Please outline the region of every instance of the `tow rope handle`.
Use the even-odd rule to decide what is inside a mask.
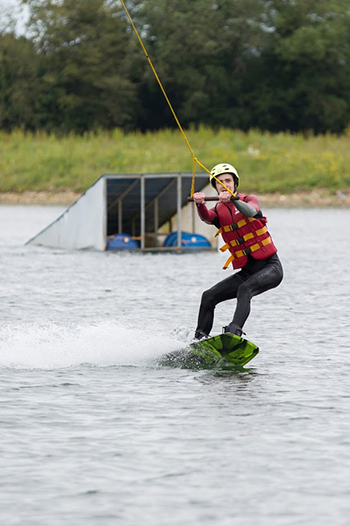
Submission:
[[[204,200],[207,201],[219,201],[219,196],[205,196]],[[229,200],[234,201],[239,200],[239,197],[235,195],[232,195],[231,199]],[[189,202],[194,202],[194,198],[192,197],[188,197],[187,200]]]

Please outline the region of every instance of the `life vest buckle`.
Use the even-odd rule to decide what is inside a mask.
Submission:
[[[232,223],[234,224],[231,224],[224,226],[224,231],[227,232],[234,231],[238,229],[238,225],[236,223]]]

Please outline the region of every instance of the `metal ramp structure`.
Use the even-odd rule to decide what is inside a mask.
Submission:
[[[64,249],[87,249],[106,250],[109,237],[118,234],[126,234],[138,242],[139,250],[162,250],[161,240],[164,235],[177,231],[177,245],[173,249],[181,250],[181,233],[185,229],[202,234],[209,227],[199,220],[193,203],[187,204],[187,198],[191,195],[192,173],[177,172],[173,173],[125,174],[104,174],[74,203],[69,207],[59,217],[26,243]],[[195,191],[201,191],[206,187],[207,196],[215,192],[208,183],[208,174],[200,173],[195,176]],[[209,238],[213,234],[211,228]]]

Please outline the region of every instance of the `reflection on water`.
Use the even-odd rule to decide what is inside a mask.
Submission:
[[[235,370],[211,371],[207,371],[205,375],[199,376],[195,379],[205,385],[213,385],[219,395],[224,395],[230,392],[246,391],[252,381],[254,381],[259,374],[258,370],[252,367],[245,366],[243,371]]]

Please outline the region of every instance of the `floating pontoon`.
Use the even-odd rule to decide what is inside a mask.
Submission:
[[[161,250],[164,238],[173,232],[177,232],[177,244],[171,247],[167,246],[166,250],[180,250],[182,246],[182,234],[184,230],[212,238],[213,230],[202,222],[197,216],[194,203],[186,203],[191,191],[192,173],[173,173],[127,174],[104,174],[74,203],[54,221],[26,243],[64,249],[88,249],[105,250],[112,245],[111,239],[115,236],[133,240],[132,248],[136,248],[135,241],[139,250]],[[215,192],[208,183],[208,175],[203,173],[195,176],[195,191],[200,191],[207,187],[205,191],[209,194]]]

